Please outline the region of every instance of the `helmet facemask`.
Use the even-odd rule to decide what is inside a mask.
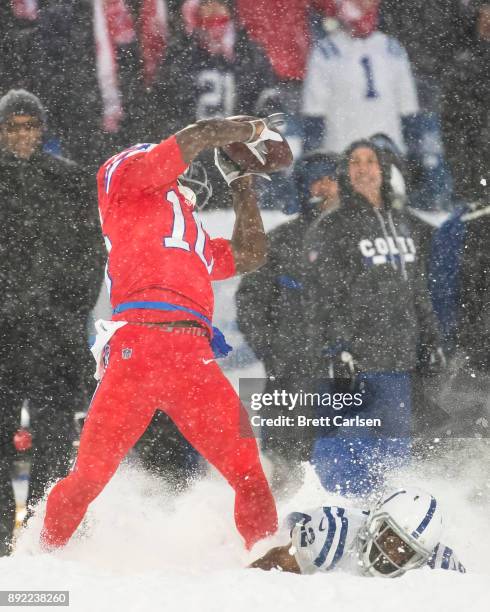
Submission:
[[[419,546],[415,540],[407,537],[403,530],[387,515],[378,515],[374,521],[368,520],[365,527],[359,535],[359,556],[364,572],[374,576],[392,578],[400,576],[409,570],[418,568],[426,564],[431,553]]]
[[[183,174],[179,176],[178,181],[179,185],[183,188],[183,195],[200,210],[204,208],[207,204],[212,195],[212,186],[208,179],[206,169],[202,163],[194,161],[190,164],[188,168]]]
[[[407,487],[393,492],[387,492],[371,510],[365,524],[358,534],[358,551],[360,562],[365,572],[373,576],[388,577],[397,577],[409,570],[419,568],[428,562],[440,540],[443,526],[440,505],[432,495],[416,487]]]

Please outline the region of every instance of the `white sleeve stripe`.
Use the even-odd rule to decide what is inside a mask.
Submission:
[[[444,547],[443,546],[439,545],[437,549],[437,552],[434,563],[434,567],[440,567],[441,565],[444,551]]]
[[[345,543],[345,539],[347,527],[346,520],[345,518],[338,514],[338,508],[335,518],[336,526],[336,530],[335,537],[327,557],[326,565],[333,569],[338,560],[339,554],[337,553],[343,553],[343,547]]]
[[[341,525],[339,531],[339,542],[331,563],[330,569],[333,569],[343,556],[349,527],[349,522],[346,516],[343,508],[337,508],[337,521],[340,521]]]

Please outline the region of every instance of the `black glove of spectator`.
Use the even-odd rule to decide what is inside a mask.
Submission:
[[[442,373],[442,371],[447,367],[447,361],[442,347],[433,347],[431,348],[425,348],[421,351],[421,355],[419,359],[418,370],[424,376],[435,376]]]
[[[353,356],[350,352],[343,350],[336,352],[334,352],[327,348],[323,352],[323,353],[327,360],[326,376],[330,379],[334,379],[338,381],[342,381],[342,387],[345,387],[346,392],[349,391],[353,391],[356,385],[358,371]]]

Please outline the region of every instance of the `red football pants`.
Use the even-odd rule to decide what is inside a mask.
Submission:
[[[147,428],[156,410],[162,410],[168,414],[184,436],[202,456],[217,468],[235,490],[235,521],[248,549],[258,540],[277,530],[277,515],[274,500],[261,466],[256,443],[246,426],[248,420],[236,393],[215,362],[207,338],[190,335],[192,328],[181,328],[170,333],[159,328],[128,324],[116,332],[109,344],[109,358],[105,373],[92,401],[82,433],[76,462],[69,475],[57,483],[48,496],[46,514],[40,540],[46,547],[58,547],[66,544],[82,520],[89,504],[96,498],[116,471],[120,463]]]

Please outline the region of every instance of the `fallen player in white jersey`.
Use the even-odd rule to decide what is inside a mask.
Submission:
[[[248,567],[266,570],[277,569],[293,573],[310,574],[338,569],[357,574],[392,578],[401,575],[407,571],[425,566],[434,569],[448,569],[465,573],[465,569],[450,548],[441,543],[442,525],[442,514],[437,500],[431,495],[417,488],[405,488],[386,495],[370,510],[332,506],[322,507],[306,513],[291,513],[287,519],[291,540],[287,545],[271,549]]]

